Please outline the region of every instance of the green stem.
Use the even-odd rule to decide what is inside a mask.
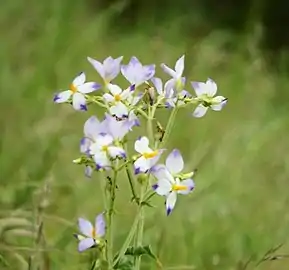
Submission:
[[[138,205],[139,203],[139,199],[136,192],[135,188],[134,181],[133,177],[129,168],[127,164],[125,167],[126,167],[126,172],[129,182],[129,183],[131,190],[133,199]]]
[[[118,174],[117,170],[114,169],[113,178],[111,179],[110,198],[108,213],[107,232],[107,256],[108,266],[108,270],[112,270],[113,268],[113,222],[114,206],[115,198],[116,186],[117,174]]]
[[[171,133],[175,120],[178,110],[178,107],[176,105],[172,111],[170,116],[166,127],[164,136],[162,141],[159,146],[159,148],[161,148],[166,145],[167,142]]]
[[[129,246],[136,232],[138,226],[140,214],[139,211],[136,216],[132,226],[129,233],[118,254],[114,261],[114,266],[116,266],[119,261],[125,254],[125,253]]]

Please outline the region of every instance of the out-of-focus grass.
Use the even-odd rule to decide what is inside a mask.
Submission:
[[[236,40],[231,44],[239,44],[232,51],[226,52],[224,44],[232,37],[216,32],[202,40],[181,36],[173,23],[162,26],[149,36],[143,34],[142,29],[130,35],[111,35],[106,26],[115,9],[93,15],[82,2],[63,0],[41,1],[31,0],[29,4],[21,1],[5,1],[0,11],[2,41],[0,45],[1,64],[0,68],[1,84],[0,101],[1,147],[0,162],[1,176],[0,269],[27,269],[27,260],[37,246],[29,234],[33,229],[36,205],[42,204],[44,208],[45,264],[41,269],[87,269],[90,253],[76,254],[76,243],[71,234],[76,231],[76,220],[79,215],[91,218],[103,209],[98,174],[90,182],[84,178],[82,168],[73,165],[71,160],[78,156],[78,144],[84,121],[98,110],[92,109],[87,113],[78,113],[68,106],[57,106],[52,103],[52,96],[57,89],[65,88],[80,70],[85,70],[90,80],[98,80],[98,76],[87,63],[86,56],[102,59],[109,55],[115,56],[124,55],[126,63],[131,55],[135,55],[146,63],[158,63],[165,62],[172,65],[181,54],[186,53],[186,74],[192,80],[205,80],[209,75],[218,82],[220,92],[229,98],[229,103],[222,113],[211,112],[203,119],[192,119],[189,109],[180,113],[168,148],[177,147],[185,154],[187,169],[198,168],[195,193],[190,196],[180,198],[172,217],[166,218],[162,198],[154,198],[157,208],[148,210],[144,243],[151,243],[165,267],[180,266],[174,269],[242,269],[240,263],[245,262],[251,257],[255,261],[270,248],[288,239],[289,229],[288,195],[289,153],[287,104],[282,100],[289,95],[278,98],[278,90],[287,88],[288,82],[284,77],[269,74],[265,69],[262,58],[254,49],[251,38]],[[134,218],[135,208],[129,201],[127,182],[120,180],[117,196],[117,214],[116,245],[121,245]],[[289,263],[285,261],[262,264],[258,269],[286,269]],[[146,269],[156,268],[144,258]],[[160,114],[161,119],[165,121],[167,114]],[[47,190],[43,199],[43,187]]]

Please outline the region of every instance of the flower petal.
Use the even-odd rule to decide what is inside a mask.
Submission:
[[[207,87],[205,83],[201,82],[191,82],[191,84],[194,89],[197,96],[199,97],[205,94],[207,94]]]
[[[108,84],[107,86],[108,90],[113,94],[111,95],[116,95],[122,93],[122,89],[117,85],[113,84]]]
[[[185,187],[187,188],[186,190],[182,190],[178,191],[179,194],[183,194],[184,195],[188,194],[194,189],[195,185],[193,180],[191,179],[186,179],[182,181],[181,180],[180,185]]]
[[[104,217],[104,214],[102,213],[98,215],[95,220],[95,228],[96,236],[99,237],[103,237],[105,234],[105,229],[106,225]]]
[[[227,99],[225,97],[221,96],[217,96],[212,99],[212,106],[211,104],[210,108],[215,111],[219,111],[223,109],[222,108],[226,105],[227,101]]]
[[[72,94],[72,91],[71,90],[68,90],[61,92],[55,95],[54,98],[54,102],[57,103],[63,103],[67,101],[68,101]]]
[[[97,169],[102,168],[106,168],[111,166],[111,163],[107,156],[105,152],[101,151],[102,152],[97,152],[93,157],[94,160],[96,164]]]
[[[86,100],[83,94],[79,93],[75,93],[73,96],[72,100],[72,104],[75,110],[87,111],[85,110],[87,110],[86,101]]]
[[[75,78],[72,83],[75,87],[77,87],[83,84],[84,84],[85,80],[86,80],[86,76],[84,72],[80,72]]]
[[[126,154],[123,148],[114,146],[110,146],[109,148],[108,146],[108,151],[110,156],[113,158],[119,157],[124,158],[126,157]]]
[[[156,77],[155,77],[151,79],[151,81],[153,84],[156,90],[159,95],[163,95],[164,94],[163,89],[163,84],[161,79]]]
[[[81,252],[82,252],[94,246],[95,244],[95,242],[93,238],[86,238],[80,241],[79,242],[78,247],[78,251]]]
[[[135,174],[143,173],[148,172],[146,171],[151,168],[150,167],[149,161],[142,156],[141,157],[137,159],[134,163]]]
[[[80,232],[84,235],[88,237],[92,237],[93,227],[91,223],[87,220],[82,218],[79,218],[78,221],[78,225]]]
[[[213,97],[217,92],[217,85],[213,80],[209,78],[206,82],[207,90],[207,92],[208,96]]]
[[[179,78],[182,76],[184,69],[184,60],[185,56],[184,55],[180,57],[176,62],[175,67],[176,77]]]
[[[90,57],[87,57],[87,59],[92,65],[103,79],[105,79],[105,75],[104,70],[102,63],[101,63],[98,61]]]
[[[177,198],[177,193],[173,191],[171,192],[170,192],[166,199],[166,207],[167,215],[171,215],[170,214],[172,211],[174,209]]]
[[[174,149],[168,156],[166,160],[166,166],[168,169],[172,174],[176,174],[182,171],[184,167],[184,162],[181,154],[179,150],[178,149]]]
[[[147,65],[143,67],[143,76],[142,80],[143,80],[142,82],[148,81],[149,80],[154,76],[155,72],[155,65],[153,64],[151,65]]]
[[[158,180],[157,184],[153,185],[153,188],[158,195],[164,196],[168,196],[172,188],[172,184],[168,179],[164,178]]]
[[[193,114],[194,117],[199,118],[203,117],[206,113],[208,109],[208,107],[203,106],[205,105],[199,104],[194,111]]]
[[[81,139],[80,144],[80,152],[84,154],[85,154],[89,153],[89,149],[92,143],[93,143],[91,139],[86,137],[85,137]]]
[[[163,71],[169,75],[174,78],[176,77],[176,72],[172,69],[168,67],[168,66],[163,63],[162,65],[161,63],[161,69],[162,67]]]
[[[108,82],[109,82],[116,78],[120,71],[120,64],[123,58],[123,56],[122,56],[115,59],[111,58],[113,57],[108,57],[104,60],[103,64],[105,76],[105,80]]]
[[[85,122],[84,127],[84,135],[92,140],[96,138],[96,137],[99,133],[104,132],[103,127],[103,126],[100,121],[99,121],[97,117],[93,116],[92,116]]]
[[[100,146],[107,146],[111,144],[112,144],[113,140],[113,138],[110,134],[102,133],[101,133],[97,136],[96,140],[96,144]]]
[[[159,164],[152,167],[151,172],[158,180],[163,179],[167,179],[172,183],[174,183],[175,182],[173,177],[169,171],[168,170],[166,166],[162,164]]]
[[[91,178],[93,172],[93,168],[90,166],[85,166],[85,172],[84,173],[87,178]]]
[[[109,112],[113,115],[117,116],[119,118],[127,117],[129,112],[128,113],[128,109],[126,105],[121,102],[117,102],[116,104],[110,107]]]
[[[113,103],[115,101],[114,97],[110,94],[109,93],[105,93],[104,95],[103,93],[103,97],[106,102]]]
[[[85,94],[90,93],[97,90],[101,88],[101,85],[94,82],[86,82],[88,83],[84,83],[84,84],[79,86],[78,89],[79,92]]]
[[[135,145],[135,150],[139,153],[151,152],[152,151],[149,147],[149,141],[147,137],[143,136],[136,140]]]

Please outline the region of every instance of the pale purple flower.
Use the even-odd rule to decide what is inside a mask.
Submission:
[[[177,194],[181,194],[185,195],[190,193],[194,189],[195,185],[193,180],[189,178],[181,181],[179,176],[184,167],[184,162],[179,150],[175,149],[168,155],[166,161],[166,165],[155,165],[152,169],[152,173],[158,180],[157,184],[153,185],[153,188],[156,192],[158,194],[166,197],[166,211],[168,216],[171,213],[176,203],[177,198]]]
[[[193,117],[199,118],[205,115],[208,109],[209,108],[210,108],[215,111],[220,111],[224,107],[227,102],[227,98],[226,98],[222,96],[215,96],[217,92],[217,85],[213,80],[209,78],[205,83],[203,82],[192,82],[192,85],[194,89],[197,96],[197,98],[200,102],[200,104],[198,105],[193,113]]]
[[[131,85],[135,85],[136,87],[151,79],[154,76],[155,72],[155,65],[153,64],[149,65],[145,65],[143,66],[137,58],[133,56],[133,58],[132,56],[128,65],[122,65],[121,68],[121,72],[124,77],[129,81]]]
[[[85,94],[87,94],[97,90],[101,87],[100,85],[94,82],[85,82],[86,78],[85,73],[81,72],[73,81],[70,86],[70,89],[68,90],[63,91],[59,93],[54,96],[54,102],[58,103],[62,103],[67,102],[71,97],[72,99],[72,104],[75,110],[87,110]]]
[[[102,63],[90,57],[87,57],[88,62],[89,61],[99,74],[101,76],[105,83],[109,83],[114,79],[116,78],[120,71],[120,68],[121,62],[123,58],[122,56],[115,59],[110,56],[109,56]]]
[[[185,56],[183,55],[176,61],[175,68],[174,70],[163,63],[162,62],[161,67],[165,73],[166,73],[172,77],[173,78],[168,81],[169,84],[172,84],[173,88],[179,91],[183,90],[184,82],[185,82],[183,77],[182,77],[184,70],[184,60]]]
[[[79,240],[78,249],[79,252],[82,252],[92,247],[96,246],[100,243],[102,239],[101,239],[105,234],[105,225],[106,227],[104,216],[103,214],[99,214],[96,218],[95,220],[95,224],[94,225],[89,221],[83,218],[79,218],[78,221],[78,226],[81,233],[82,234],[77,234],[75,235],[78,240]]]
[[[190,95],[186,90],[182,90],[182,91],[178,93],[175,89],[174,83],[171,79],[164,84],[160,78],[155,77],[151,79],[151,80],[158,94],[165,99],[165,103],[166,107],[171,108],[176,106],[177,105],[181,105],[185,104],[179,100],[185,97],[189,97]],[[185,78],[182,78],[182,81],[184,85],[185,83]]]
[[[163,149],[159,149],[153,150],[149,147],[149,141],[147,137],[143,136],[136,140],[135,145],[135,150],[141,155],[134,163],[135,174],[144,173],[145,173],[155,165],[158,161],[163,151]]]

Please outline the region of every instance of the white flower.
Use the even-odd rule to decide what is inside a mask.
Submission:
[[[150,169],[156,164],[160,157],[163,151],[162,149],[156,150],[152,150],[149,146],[149,141],[147,137],[140,137],[135,143],[135,150],[142,155],[134,162],[135,174],[144,173],[148,171]]]
[[[180,153],[177,149],[174,149],[169,155],[166,160],[166,165],[157,165],[152,168],[152,173],[158,180],[157,184],[153,185],[153,189],[157,192],[156,193],[162,196],[166,196],[166,206],[167,216],[171,213],[176,203],[177,198],[177,194],[189,194],[194,188],[194,183],[192,179],[186,179],[181,181],[179,176],[178,176],[184,167],[184,162],[182,157]]]
[[[114,159],[118,157],[125,158],[126,156],[124,149],[121,148],[114,145],[114,139],[112,135],[104,133],[100,133],[97,137],[95,141],[96,142],[89,146],[89,154],[93,156],[97,168],[107,168],[111,166],[110,158]]]
[[[109,108],[109,112],[113,115],[114,115],[120,118],[122,117],[126,117],[128,114],[128,107],[123,103],[131,97],[135,87],[133,86],[130,87],[124,90],[121,89],[118,85],[112,84],[108,84],[107,87],[110,92],[111,93],[105,93],[103,96],[104,100],[112,106]]]
[[[215,96],[217,92],[217,85],[213,80],[209,78],[205,83],[203,82],[192,82],[192,85],[194,89],[198,99],[201,103],[198,105],[193,113],[193,117],[199,118],[205,115],[208,109],[209,108],[210,108],[215,111],[219,111],[224,107],[227,102],[227,98],[226,98],[222,96]]]
[[[94,82],[86,82],[85,84],[86,77],[84,72],[81,72],[73,81],[71,85],[69,90],[66,90],[59,93],[54,96],[54,102],[58,103],[62,103],[67,102],[72,96],[72,104],[75,110],[87,110],[86,103],[85,94],[87,94],[99,89],[101,86],[98,84]]]

